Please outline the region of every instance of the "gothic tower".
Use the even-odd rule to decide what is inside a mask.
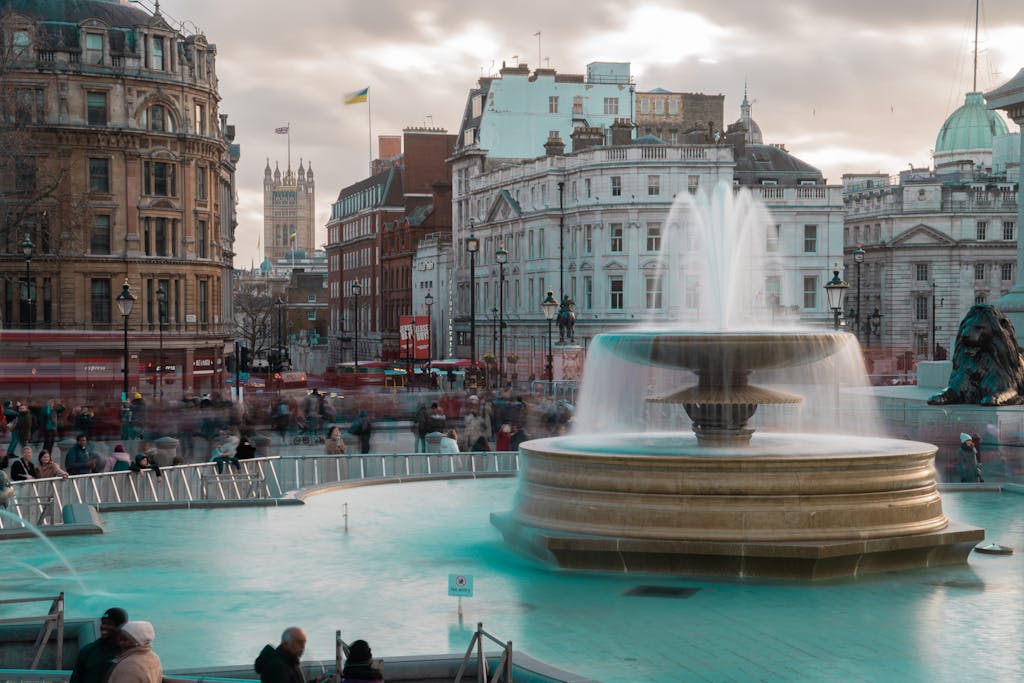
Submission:
[[[264,173],[264,216],[263,255],[274,263],[294,251],[300,251],[311,255],[315,248],[315,182],[312,167],[306,169],[301,160],[296,174],[289,166],[283,177],[276,162],[274,172],[270,167],[268,158]]]

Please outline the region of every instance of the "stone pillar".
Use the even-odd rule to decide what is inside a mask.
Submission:
[[[1024,67],[1011,80],[998,88],[985,94],[988,108],[1001,110],[1021,128],[1020,137],[1020,153],[1017,183],[1017,218],[1016,222],[1017,260],[1015,282],[1009,293],[993,302],[1014,324],[1018,343],[1024,343],[1024,286],[1024,241],[1021,236],[1024,225],[1024,197],[1021,192],[1022,170],[1024,170]]]
[[[178,454],[178,448],[179,440],[168,436],[157,438],[153,443],[157,450],[160,466],[169,466],[173,464],[175,459]]]

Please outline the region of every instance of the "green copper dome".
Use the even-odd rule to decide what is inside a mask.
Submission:
[[[966,94],[965,103],[948,117],[938,134],[935,146],[935,153],[983,149],[991,149],[993,137],[1009,133],[1004,121],[998,113],[987,109],[982,94],[978,92],[971,92]]]

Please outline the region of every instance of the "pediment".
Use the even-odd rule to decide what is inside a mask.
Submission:
[[[899,235],[890,242],[891,247],[947,246],[955,245],[955,240],[935,229],[924,224],[917,224]]]
[[[522,210],[518,203],[510,194],[507,190],[501,190],[496,196],[488,210],[487,215],[487,222],[497,222],[516,219],[522,216]]]
[[[607,271],[612,270],[622,271],[626,270],[626,265],[621,262],[613,260],[606,263],[602,268]]]
[[[640,269],[645,271],[656,270],[660,270],[661,266],[658,260],[654,259],[646,261],[640,265]]]

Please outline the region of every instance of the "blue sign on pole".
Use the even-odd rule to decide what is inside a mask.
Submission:
[[[448,574],[448,592],[449,596],[467,597],[473,597],[473,578],[471,575],[457,574]]]

